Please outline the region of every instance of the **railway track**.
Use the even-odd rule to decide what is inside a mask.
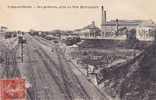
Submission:
[[[65,96],[66,100],[71,100],[69,96],[68,98],[68,94],[66,94],[68,92],[64,91],[64,87],[63,89],[61,82],[62,83],[60,79],[58,77],[56,73],[56,71],[54,71],[54,70],[50,68],[49,63],[45,60],[43,55],[38,51],[36,51],[41,58],[41,60],[42,60],[44,64],[46,69],[47,69],[48,72],[52,77],[55,81],[55,82],[58,86],[60,90],[63,94],[65,94]]]
[[[44,56],[53,64],[55,65],[55,69],[61,74],[62,83],[63,87],[64,88],[60,90],[63,90],[64,89],[67,94],[66,93],[67,97],[66,95],[67,100],[74,100],[74,98],[82,98],[84,100],[91,100],[91,98],[87,92],[79,81],[76,75],[70,70],[70,72],[72,75],[70,76],[73,76],[69,78],[69,75],[67,75],[65,70],[64,69],[65,66],[61,60],[61,57],[59,55],[61,52],[58,54],[58,51],[55,52],[57,52],[58,60],[60,65],[57,65],[47,53],[45,53],[45,51],[39,46],[37,47],[40,49],[36,49],[39,51],[37,51],[41,58],[44,58]],[[52,76],[54,77],[57,77],[51,73],[53,73],[52,69],[48,67],[48,65],[44,59],[42,59],[44,62],[46,66],[48,71],[50,71],[49,74],[50,72]],[[60,82],[57,82],[60,80],[56,80],[57,84],[60,84]],[[42,43],[41,40],[40,42]],[[56,79],[58,78],[54,78]],[[69,68],[68,69],[69,71]]]
[[[16,46],[15,47],[11,49],[7,48],[8,47],[3,48],[2,53],[2,55],[1,55],[4,60],[4,62],[2,64],[2,73],[0,77],[3,79],[19,78],[21,77],[21,75],[17,65],[16,56],[17,51],[18,47],[18,45]]]
[[[72,86],[68,89],[72,88],[76,88],[76,93],[79,94],[80,97],[78,98],[81,98],[85,100],[91,100],[91,97],[90,96],[84,88],[81,83],[77,77],[72,71],[71,69],[67,68],[68,72],[68,74],[71,74],[69,75],[65,74],[67,73],[65,69],[62,67],[66,66],[61,57],[59,52],[57,50],[57,54],[59,61],[61,68],[62,66],[61,70],[62,72],[62,76],[64,79],[65,84],[68,86],[68,84],[72,84],[70,85]],[[70,83],[69,82],[68,80],[70,80]]]
[[[42,44],[48,46],[48,47],[51,46],[51,42],[46,40],[46,39],[38,37],[39,36],[34,36],[35,39]]]
[[[39,98],[45,98],[43,99],[45,100],[53,100],[51,99],[56,100],[53,97],[53,92],[51,91],[55,91],[55,90],[51,88],[55,85],[53,83],[55,82],[59,88],[59,90],[62,92],[59,94],[63,94],[65,91],[64,92],[60,84],[61,83],[58,79],[56,72],[56,71],[55,69],[52,73],[51,70],[49,67],[52,65],[56,66],[56,64],[52,63],[48,63],[50,62],[45,59],[46,57],[42,55],[42,52],[41,51],[37,51],[39,50],[38,46],[34,45],[30,45],[32,46],[28,45],[30,46],[26,49],[32,49],[29,52],[29,56],[28,54],[30,62],[31,62],[33,56],[33,60],[34,59],[35,59],[34,57],[37,57],[38,58],[38,62],[41,62],[45,65],[43,66],[39,66],[35,65],[37,66],[30,65],[31,68],[28,70],[33,70],[33,72],[30,72],[34,74],[35,80],[31,80],[31,81],[33,85],[34,81],[36,81],[35,83],[36,87],[35,88],[33,87],[34,85],[31,87],[34,88],[35,91],[34,91],[36,95],[36,97],[38,96],[40,97],[37,99],[32,99],[35,100],[44,100],[42,99]],[[45,92],[44,95],[42,95],[38,94],[39,90],[41,92]],[[47,86],[49,87],[45,89],[44,86],[44,84]],[[68,99],[59,99],[62,100],[71,100],[67,98]],[[47,78],[46,75],[49,77],[51,78]],[[43,71],[45,70],[46,72]],[[54,80],[49,80],[52,79]],[[46,83],[42,83],[45,82],[46,82]],[[39,84],[40,83],[42,84]]]
[[[31,45],[34,49],[35,52],[33,53],[37,54],[40,59],[44,65],[44,68],[46,68],[47,72],[55,82],[56,85],[58,86],[61,93],[64,94],[64,99],[67,100],[74,100],[78,99],[85,100],[96,100],[93,96],[89,90],[88,92],[88,87],[84,87],[84,85],[82,84],[77,76],[72,70],[70,66],[71,66],[66,60],[64,57],[64,53],[62,51],[58,46],[53,44],[52,42],[48,42],[48,43],[44,40],[37,37],[34,38],[30,36],[31,37],[28,37],[32,44]],[[46,46],[50,49],[52,45],[54,49],[54,50],[53,54],[56,53],[54,56],[56,56],[56,58],[52,58],[54,57],[52,56],[54,55],[49,55],[51,53],[47,53],[45,48],[44,47],[45,46],[46,48]],[[100,96],[98,100],[108,100],[108,98],[104,96],[106,94],[102,94],[101,92],[93,95],[95,96],[99,95]],[[43,77],[41,74],[43,73],[39,74],[42,76],[39,77]],[[45,45],[43,46],[42,48],[42,45]],[[101,90],[96,90],[99,91]],[[54,98],[53,100],[55,100]],[[60,100],[62,100],[61,98]]]
[[[56,45],[51,43],[50,40],[47,44],[47,40],[43,39],[39,37],[36,37],[35,40],[36,38],[38,39],[36,40],[42,44],[46,44],[46,46],[50,46],[51,47],[53,45],[55,45],[56,52],[57,58],[58,56],[59,65],[56,65],[60,67],[61,68],[56,67],[56,69],[61,71],[62,77],[64,81],[64,84],[68,90],[69,92],[70,90],[72,94],[70,94],[72,99],[73,95],[72,91],[75,92],[80,96],[77,98],[82,98],[84,100],[92,100],[91,96],[89,95],[81,83],[78,78],[73,72],[70,68],[69,66],[70,66],[67,62],[66,64],[66,59],[65,59],[64,54],[60,48],[58,47],[56,47]],[[53,62],[50,57],[51,56],[47,55],[43,49],[43,48],[38,49],[41,50],[44,55],[48,58],[49,58],[50,62]],[[64,67],[65,65],[68,70],[70,70],[67,72],[71,74],[69,75],[67,75],[65,70]],[[64,63],[63,62],[61,59],[62,58],[65,60]],[[73,91],[72,88],[77,88]],[[69,81],[70,79],[70,83]],[[49,44],[51,45],[48,45]]]
[[[32,66],[33,66],[32,63],[32,61],[35,59],[31,57],[34,57],[30,54],[32,54],[29,46],[27,44],[26,46],[26,52],[25,52],[28,57],[29,68],[28,72],[29,76],[27,76],[29,80],[27,81],[31,82],[32,86],[33,87],[28,88],[27,91],[28,96],[28,100],[40,100],[37,95],[36,92],[37,94],[37,86],[36,88],[37,81],[36,77],[34,73],[34,70]]]

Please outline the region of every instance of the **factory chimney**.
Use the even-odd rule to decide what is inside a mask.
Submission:
[[[116,19],[116,33],[118,33],[119,29],[119,21],[120,20]]]
[[[105,28],[106,20],[106,11],[105,11],[103,6],[101,6],[101,14],[102,12],[101,19],[101,27],[102,33],[101,31],[101,36],[105,36],[106,32],[106,26]]]
[[[101,22],[102,20],[101,24],[102,26],[106,24],[106,10],[105,12],[103,5],[101,8],[102,13],[102,17]]]

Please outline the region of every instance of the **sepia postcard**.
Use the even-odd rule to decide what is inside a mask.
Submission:
[[[156,12],[156,1],[154,0],[0,0],[0,100],[156,100]]]

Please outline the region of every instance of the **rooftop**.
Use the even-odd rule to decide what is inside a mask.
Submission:
[[[156,26],[156,25],[152,20],[109,20],[111,21],[107,21],[106,26],[116,26],[117,22],[118,21],[118,25],[121,26],[139,26],[137,25],[146,26]]]

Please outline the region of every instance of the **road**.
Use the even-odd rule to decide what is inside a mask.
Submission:
[[[27,34],[25,37],[27,41],[27,42],[24,46],[24,61],[22,64],[19,59],[17,59],[20,54],[20,47],[18,44],[13,48],[9,48],[2,44],[1,48],[2,56],[5,60],[1,67],[3,70],[0,72],[1,78],[7,78],[20,77],[26,79],[26,81],[29,86],[27,90],[27,95],[28,93],[27,99],[30,100],[108,100],[105,95],[98,90],[94,85],[87,80],[84,76],[75,74],[72,69],[73,66],[71,66],[64,56],[62,51],[59,47],[59,46],[49,41],[42,39],[38,37],[33,37]],[[53,52],[51,52],[51,49],[53,49]],[[12,67],[9,66],[14,66]]]

